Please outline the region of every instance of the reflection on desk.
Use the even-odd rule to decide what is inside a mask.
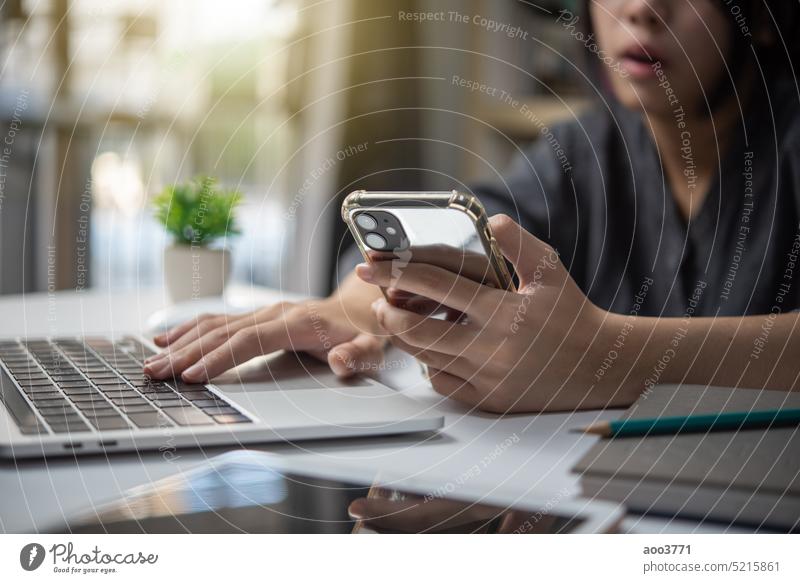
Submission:
[[[350,502],[367,494],[369,488],[313,477],[283,473],[272,466],[269,456],[249,451],[234,451],[211,459],[205,466],[132,490],[120,500],[81,514],[67,528],[74,533],[110,532],[117,533],[175,533],[179,532],[210,533],[242,532],[247,533],[346,533],[352,530],[354,522],[346,512]]]

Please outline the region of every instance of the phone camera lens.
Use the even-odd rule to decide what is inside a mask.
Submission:
[[[378,223],[372,216],[368,214],[363,213],[356,216],[356,223],[362,228],[366,230],[373,230],[377,227]]]
[[[365,238],[365,241],[369,247],[378,250],[385,249],[387,245],[386,239],[380,235],[376,233],[368,233]]]

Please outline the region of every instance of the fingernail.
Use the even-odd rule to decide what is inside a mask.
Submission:
[[[201,360],[185,370],[181,376],[184,380],[200,380],[201,377],[204,371],[205,366],[202,360]]]
[[[356,520],[362,520],[366,517],[366,513],[358,506],[362,506],[357,499],[347,508],[347,512],[350,517]]]
[[[147,364],[144,368],[145,373],[153,377],[160,378],[165,370],[168,363],[168,361],[161,361]]]
[[[362,263],[356,266],[356,274],[363,280],[368,281],[372,281],[374,274],[374,269],[372,265],[368,263]]]
[[[341,352],[337,354],[339,359],[344,365],[346,369],[352,368],[353,364],[353,358],[349,353],[345,352]]]
[[[382,307],[386,302],[382,298],[372,303],[371,307],[377,322],[382,328],[384,324],[385,314]]]
[[[350,357],[348,354],[337,351],[334,355],[331,365],[337,375],[341,375],[345,374],[349,371],[350,367]]]

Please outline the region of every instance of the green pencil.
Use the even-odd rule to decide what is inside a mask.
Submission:
[[[796,425],[800,424],[800,408],[781,409],[692,415],[686,416],[672,416],[656,418],[626,419],[625,420],[600,422],[576,431],[610,437],[637,436],[649,435],[746,429]]]

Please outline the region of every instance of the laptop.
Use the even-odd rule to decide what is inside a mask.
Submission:
[[[143,360],[157,351],[144,337],[125,336],[118,339],[105,336],[0,340],[0,457],[17,459],[49,456],[173,449],[183,447],[236,445],[265,442],[381,435],[435,430],[443,426],[443,416],[371,378],[360,376],[345,380],[338,379],[326,365],[306,355],[283,352],[250,361],[206,384],[187,384],[178,380],[156,381],[143,374]]]

